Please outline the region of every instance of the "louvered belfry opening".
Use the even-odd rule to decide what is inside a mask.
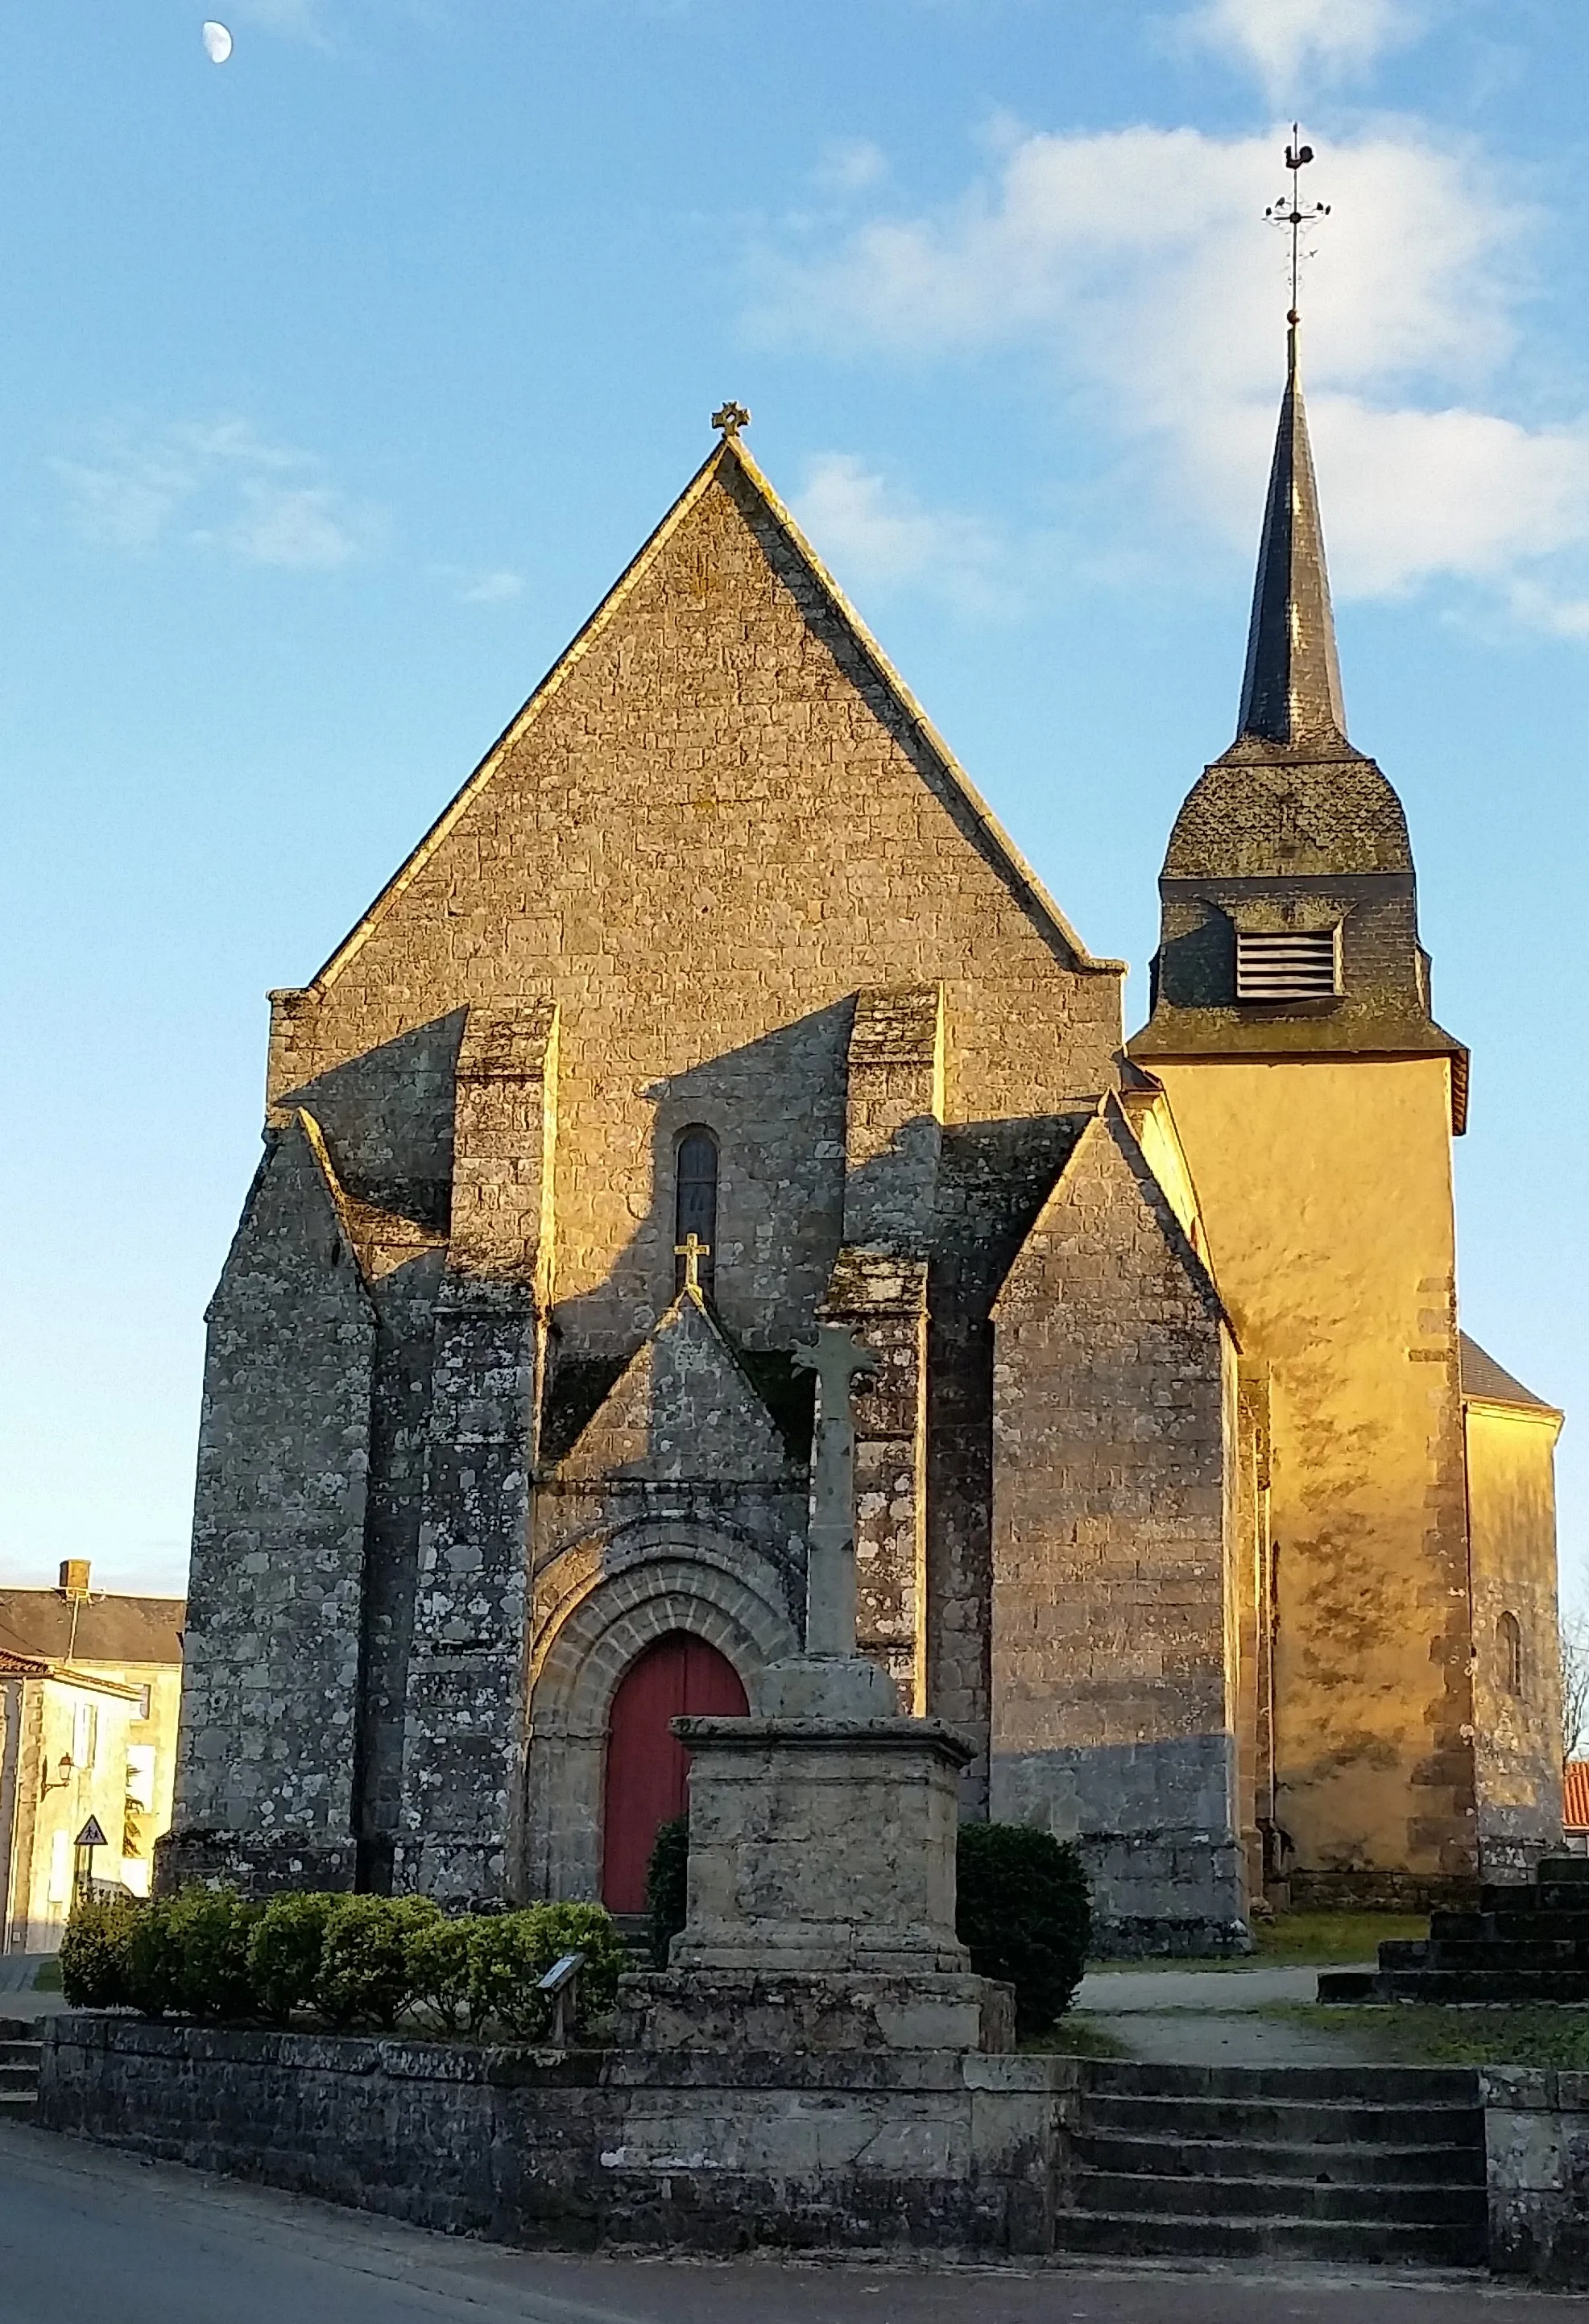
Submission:
[[[1339,926],[1315,930],[1236,931],[1236,997],[1239,1002],[1277,1005],[1335,997],[1341,992]]]

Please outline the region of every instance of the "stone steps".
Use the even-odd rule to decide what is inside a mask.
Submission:
[[[1369,2220],[1323,2220],[1303,2218],[1196,2217],[1080,2211],[1062,2216],[1056,2227],[1056,2250],[1115,2256],[1196,2257],[1332,2262],[1342,2264],[1412,2264],[1443,2269],[1483,2269],[1486,2253],[1486,2227],[1482,2219],[1472,2227],[1393,2225]]]
[[[1057,2219],[1057,2247],[1067,2251],[1113,2255],[1355,2261],[1477,2268],[1484,2261],[1487,2233],[1483,2123],[1476,2075],[1466,2070],[1353,2067],[1251,2069],[1172,2067],[1098,2061],[1087,2065],[1072,2144],[1067,2204]]]
[[[42,2046],[36,2026],[28,2020],[0,2019],[0,2119],[12,2120],[30,2116],[36,2111]]]
[[[1326,2156],[1317,2143],[1290,2144],[1274,2140],[1184,2139],[1167,2158],[1164,2140],[1113,2132],[1086,2133],[1076,2140],[1076,2153],[1089,2169],[1136,2177],[1147,2172],[1209,2179],[1298,2181],[1345,2189],[1410,2185],[1484,2186],[1485,2157],[1477,2144],[1392,2146],[1359,2143],[1332,2143]]]
[[[655,1966],[651,1955],[649,1915],[643,1913],[613,1913],[611,1916],[632,1957],[633,1968],[649,1972]]]
[[[1542,1859],[1530,1884],[1484,1885],[1475,1911],[1437,1911],[1431,1914],[1429,1938],[1422,1941],[1388,1941],[1380,1946],[1376,1971],[1323,1971],[1317,1983],[1320,2002],[1416,2001],[1435,2004],[1589,2004],[1589,1858]]]

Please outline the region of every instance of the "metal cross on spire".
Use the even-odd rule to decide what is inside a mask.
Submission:
[[[1299,175],[1301,169],[1313,161],[1315,150],[1300,142],[1299,124],[1294,122],[1291,141],[1286,151],[1285,165],[1291,174],[1291,193],[1266,208],[1265,217],[1290,230],[1290,309],[1288,319],[1294,327],[1299,319],[1298,299],[1299,263],[1305,254],[1299,244],[1303,230],[1330,215],[1329,204],[1301,205],[1299,195]]]

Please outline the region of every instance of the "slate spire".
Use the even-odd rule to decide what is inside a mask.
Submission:
[[[1317,495],[1298,366],[1298,318],[1294,309],[1289,317],[1287,382],[1281,407],[1261,532],[1237,737],[1289,745],[1312,736],[1345,738],[1345,722]]]

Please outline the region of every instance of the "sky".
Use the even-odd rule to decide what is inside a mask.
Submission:
[[[1095,953],[1131,959],[1130,1026],[1142,1020],[1163,844],[1180,798],[1233,733],[1258,521],[1284,356],[1285,240],[1265,223],[1294,115],[1317,152],[1305,190],[1328,208],[1303,270],[1304,355],[1353,741],[1379,758],[1409,807],[1439,1019],[1474,1049],[1472,1129],[1457,1148],[1464,1323],[1504,1365],[1571,1414],[1560,1452],[1565,1585],[1589,1601],[1589,1284],[1576,1008],[1585,990],[1585,741],[1589,660],[1588,7],[1560,0],[222,0],[233,53],[214,65],[188,0],[14,1],[0,16],[0,741],[8,1241],[0,1351],[0,1581],[48,1583],[63,1555],[90,1556],[101,1587],[183,1587],[207,1303],[258,1155],[268,988],[306,982],[514,712],[696,468],[725,397],[750,406],[752,448],[982,791]]]

